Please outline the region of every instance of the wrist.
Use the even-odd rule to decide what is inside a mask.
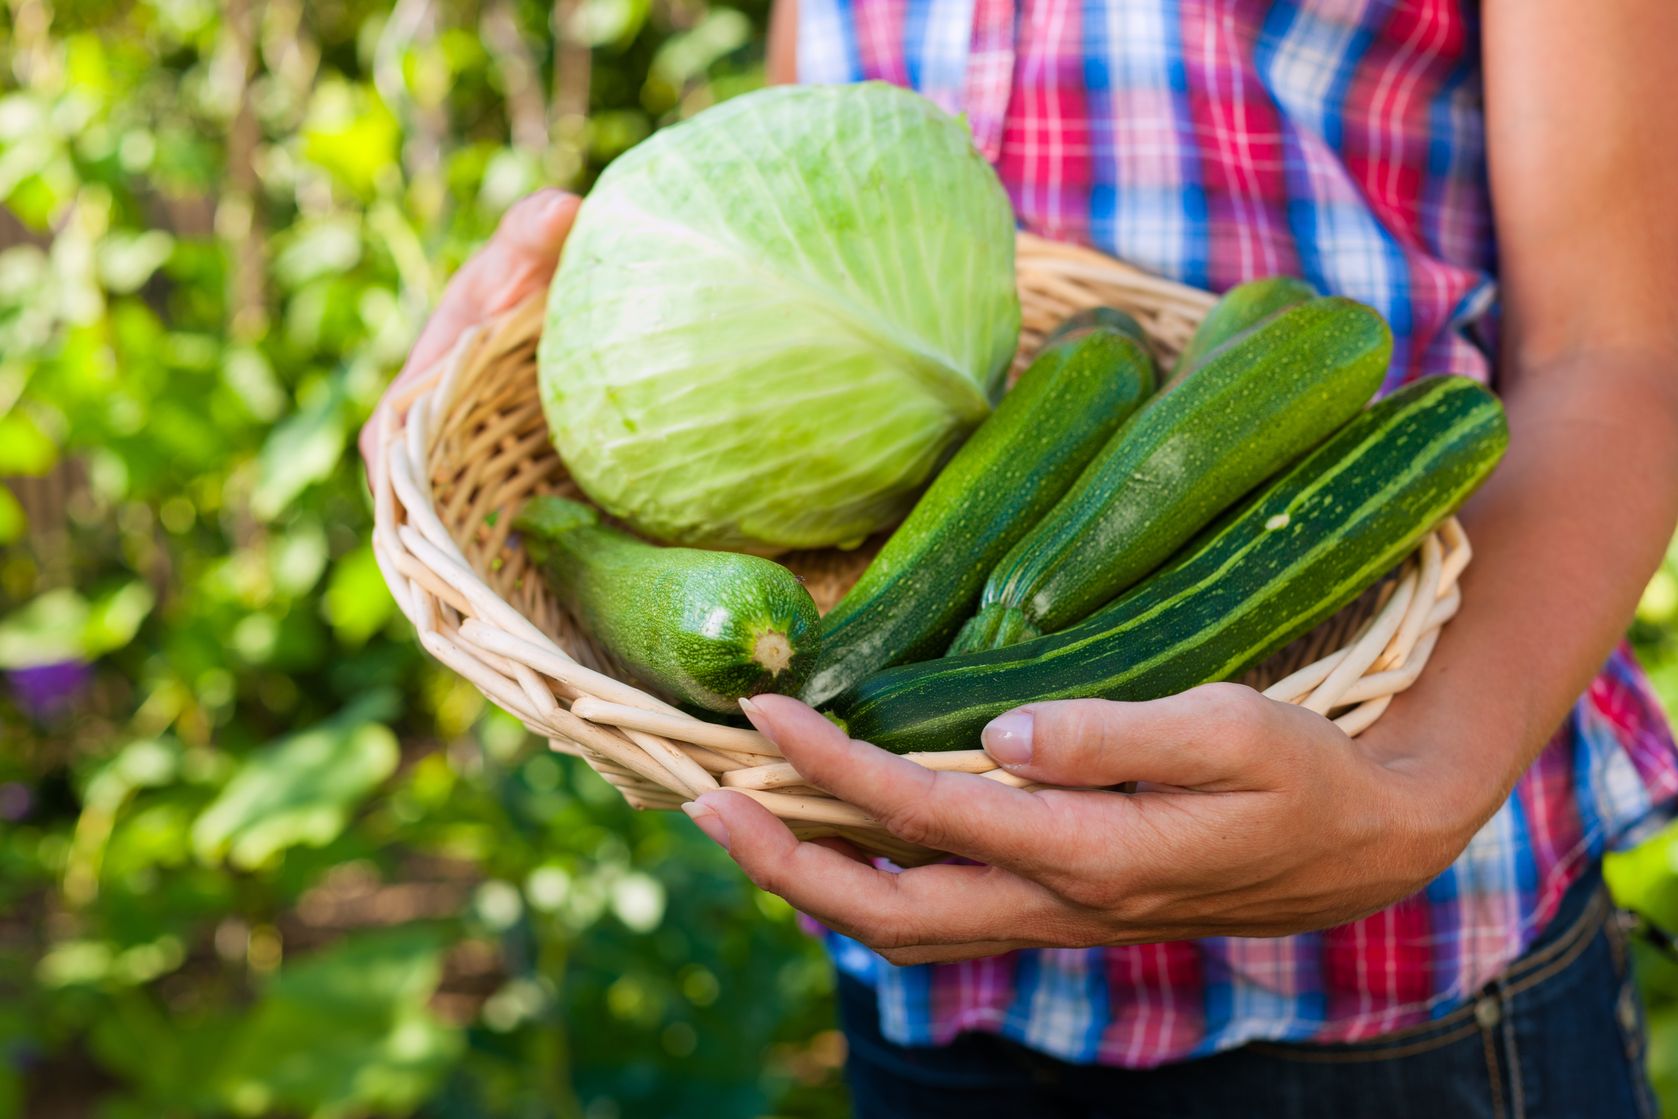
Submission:
[[[1445,869],[1508,798],[1513,779],[1503,756],[1519,757],[1519,743],[1506,743],[1508,750],[1489,748],[1498,736],[1452,733],[1431,734],[1423,727],[1407,725],[1405,720],[1382,721],[1382,733],[1369,732],[1357,741],[1368,749],[1371,760],[1381,769],[1381,780],[1391,793],[1388,824],[1394,834],[1406,837],[1406,845],[1431,878]]]

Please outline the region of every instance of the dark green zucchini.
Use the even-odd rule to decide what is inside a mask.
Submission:
[[[1487,389],[1463,377],[1434,377],[1416,383],[1370,408],[1165,568],[1078,626],[1005,649],[901,666],[870,677],[833,704],[851,735],[898,752],[976,748],[987,721],[1021,704],[1075,696],[1144,701],[1237,676],[1344,607],[1396,565],[1430,528],[1459,505],[1490,474],[1508,443],[1503,408]]]
[[[1213,350],[1279,312],[1318,297],[1315,289],[1304,280],[1283,276],[1273,276],[1245,282],[1227,290],[1211,308],[1178,358],[1171,375],[1173,383],[1183,376]]]
[[[1126,334],[1145,345],[1148,340],[1144,329],[1135,317],[1122,309],[1105,306],[1095,306],[1074,313],[1061,322],[1042,342],[1045,349],[1057,342],[1070,340],[1094,330],[1106,330]]]
[[[1092,317],[1071,332],[1056,332],[992,414],[946,466],[847,595],[823,618],[821,650],[803,698],[819,705],[881,667],[939,654],[973,608],[988,569],[1055,503],[1109,437],[1154,388],[1155,372],[1147,351],[1118,319]]]
[[[795,575],[776,562],[750,555],[653,545],[602,523],[594,508],[568,499],[544,495],[528,502],[515,523],[525,548],[570,614],[643,682],[680,703],[711,711],[736,712],[738,699],[765,692],[796,693],[812,668],[819,641],[819,615],[813,600]]]
[[[1331,296],[1291,307],[1215,350],[1178,385],[1156,397],[1113,436],[1057,505],[994,567],[981,594],[979,611],[959,632],[950,653],[998,648],[1074,624],[1151,571],[1236,500],[1314,446],[1358,412],[1381,385],[1391,355],[1392,335],[1378,312],[1354,301]]]

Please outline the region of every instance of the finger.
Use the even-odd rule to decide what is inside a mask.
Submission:
[[[1046,942],[1023,940],[995,940],[946,945],[919,945],[885,950],[879,953],[887,962],[900,967],[916,966],[922,964],[947,963],[992,957],[1027,948],[1056,946]],[[1095,945],[1068,944],[1067,947],[1086,947]]]
[[[398,383],[416,370],[425,369],[445,355],[466,329],[511,306],[552,279],[563,243],[582,201],[576,195],[549,188],[522,199],[506,212],[489,242],[454,275],[398,377]]]
[[[577,196],[550,188],[531,195],[509,208],[488,244],[466,262],[450,281],[398,375],[386,389],[385,402],[398,390],[435,365],[471,327],[512,306],[550,281],[581,200]],[[371,463],[376,453],[380,416],[387,406],[383,400],[360,432],[358,443],[363,459]]]
[[[807,842],[832,850],[854,861],[865,865],[872,866],[869,856],[854,843],[841,837],[833,836],[823,836],[810,839]]]
[[[998,716],[982,731],[981,740],[989,755],[1011,773],[1047,784],[1105,786],[1132,781],[1204,791],[1246,791],[1269,788],[1278,771],[1273,763],[1288,741],[1310,736],[1310,729],[1293,725],[1299,715],[1321,720],[1311,712],[1270,700],[1250,688],[1233,684],[1211,684],[1158,700],[1131,702],[1084,699],[1030,704]]]
[[[1065,816],[1056,816],[1045,802],[1030,793],[973,774],[933,771],[862,741],[850,739],[837,726],[805,704],[784,695],[762,695],[740,704],[755,727],[776,743],[785,757],[808,782],[871,814],[885,828],[908,842],[965,856],[1036,878],[1051,876],[1063,864],[1075,837]]]
[[[940,864],[894,873],[854,861],[827,847],[797,840],[782,822],[750,798],[734,791],[708,792],[685,808],[700,827],[725,847],[753,882],[829,927],[876,948],[1002,940],[1014,929],[1052,925],[1059,903],[1044,889],[997,868]]]

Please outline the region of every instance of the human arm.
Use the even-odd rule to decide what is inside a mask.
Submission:
[[[1678,9],[1660,0],[1617,0],[1583,7],[1558,0],[1498,0],[1485,6],[1488,151],[1502,268],[1504,345],[1500,384],[1512,431],[1510,454],[1464,516],[1477,556],[1464,581],[1464,607],[1417,686],[1400,698],[1374,733],[1373,745],[1399,752],[1404,741],[1484,744],[1475,749],[1430,748],[1428,761],[1465,814],[1476,789],[1506,790],[1536,754],[1619,639],[1678,517],[1678,212],[1678,123],[1662,111]]]
[[[1031,761],[1008,768],[1040,782],[1091,786],[1137,779],[1190,789],[1138,793],[1018,792],[967,774],[929,774],[839,734],[786,699],[762,699],[751,716],[811,782],[872,811],[900,835],[988,862],[882,875],[828,845],[798,844],[776,820],[739,793],[708,793],[693,809],[759,883],[902,962],[966,957],[1026,944],[1093,945],[1215,934],[1276,934],[1336,924],[1390,904],[1426,884],[1460,852],[1551,735],[1618,639],[1678,517],[1678,288],[1678,124],[1661,111],[1668,44],[1678,40],[1678,10],[1663,0],[1616,0],[1583,8],[1561,0],[1489,0],[1484,7],[1487,122],[1505,301],[1502,387],[1513,436],[1505,463],[1463,513],[1478,556],[1464,580],[1464,609],[1443,635],[1423,679],[1355,743],[1322,719],[1226,685],[1142,705],[1080,701],[1034,708]],[[1023,740],[992,725],[987,748]]]

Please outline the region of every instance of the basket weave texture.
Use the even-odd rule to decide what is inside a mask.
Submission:
[[[760,801],[802,836],[839,835],[903,865],[923,864],[939,854],[898,840],[857,808],[805,784],[772,743],[754,731],[710,723],[680,711],[642,689],[561,609],[508,531],[523,502],[541,492],[582,498],[551,446],[536,387],[535,351],[544,316],[544,299],[536,296],[473,331],[382,411],[382,457],[373,464],[375,557],[397,602],[430,653],[563,752],[580,755],[637,808],[671,809],[711,788],[732,787]],[[1458,579],[1471,554],[1457,521],[1448,519],[1383,583],[1245,679],[1271,696],[1330,716],[1351,735],[1364,731],[1420,675],[1441,629],[1459,607]],[[1024,320],[1016,373],[1049,329],[1074,311],[1099,304],[1124,308],[1140,320],[1163,367],[1174,359],[1214,300],[1209,294],[1155,277],[1091,250],[1020,234],[1016,260]],[[820,609],[829,609],[861,574],[879,541],[857,550],[798,552],[781,558],[805,580]],[[996,767],[981,749],[908,756],[929,768],[970,772],[1026,788],[1026,782]]]

